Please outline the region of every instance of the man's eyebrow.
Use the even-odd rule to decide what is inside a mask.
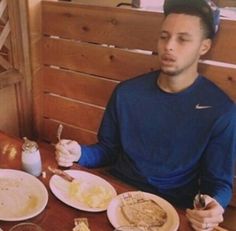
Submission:
[[[169,34],[169,32],[168,31],[162,30],[161,33],[164,33]]]
[[[192,36],[190,33],[186,32],[180,32],[176,34],[180,35],[187,36],[189,37],[193,37]]]
[[[183,36],[192,37],[192,35],[190,33],[186,32],[180,32],[176,34]],[[169,31],[163,30],[162,29],[161,34],[171,34]]]

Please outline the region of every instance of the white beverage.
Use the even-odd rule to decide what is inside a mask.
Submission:
[[[41,174],[42,170],[42,165],[40,153],[38,149],[37,143],[33,141],[31,141],[26,138],[24,138],[25,142],[22,147],[22,149],[23,149],[21,158],[22,164],[22,169],[27,172],[35,176],[39,176]]]

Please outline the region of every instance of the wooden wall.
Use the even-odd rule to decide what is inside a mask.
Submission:
[[[1,130],[13,135],[19,135],[19,123],[17,111],[16,95],[15,88],[14,86],[7,86],[9,87],[5,87],[0,90],[0,103],[1,107],[0,112],[0,128]],[[7,102],[12,102],[10,103],[5,103]]]
[[[160,24],[164,16],[160,13],[143,11],[131,9],[81,5],[76,3],[58,1],[43,1],[39,8],[42,13],[40,20],[42,27],[38,28],[33,41],[35,66],[34,71],[34,114],[37,136],[42,140],[49,142],[56,142],[56,129],[61,122],[64,126],[62,137],[76,140],[83,144],[96,142],[96,136],[106,104],[114,88],[119,82],[133,77],[143,73],[158,69],[157,43],[159,34]],[[226,92],[236,102],[236,43],[231,41],[236,41],[236,21],[223,20],[211,51],[202,59],[199,70]],[[37,23],[33,24],[37,28]]]
[[[130,3],[133,1],[131,0],[72,0],[72,1],[77,3],[90,5],[105,6],[111,6],[115,7],[118,4],[122,2],[123,3]]]
[[[223,7],[236,7],[236,0],[215,0],[215,2],[216,2],[218,6]]]
[[[42,8],[42,47],[43,51],[42,58],[43,63],[40,92],[42,94],[37,121],[39,138],[49,141],[55,141],[56,129],[59,123],[63,123],[65,128],[63,135],[68,138],[76,139],[81,143],[91,143],[96,141],[96,135],[108,99],[112,91],[118,82],[158,68],[157,43],[160,25],[163,16],[161,13],[140,11],[138,10],[96,6],[89,6],[66,2],[43,1]],[[222,21],[220,31],[217,36],[215,43],[210,53],[205,56],[204,60],[212,60],[223,63],[223,67],[217,64],[211,65],[204,62],[200,66],[201,71],[224,90],[232,99],[236,100],[236,60],[235,56],[236,44],[231,42],[236,40],[236,21]],[[232,64],[227,67],[225,63]]]
[[[20,1],[16,0],[1,0],[0,5],[0,101],[1,105],[0,110],[0,129],[13,135],[22,136],[31,136],[32,117],[31,102],[32,97],[31,90],[31,80],[30,65],[27,20],[27,15],[25,14],[27,6],[25,0]]]
[[[30,35],[29,33],[30,48],[31,64],[32,82],[33,88],[32,86],[33,95],[32,112],[33,116],[32,131],[35,137],[36,138],[40,132],[40,125],[41,111],[40,109],[42,104],[41,101],[42,98],[41,93],[41,82],[42,58],[42,48],[41,44],[42,40],[42,24],[41,20],[42,8],[42,0],[27,0],[28,10],[28,17],[29,27]]]

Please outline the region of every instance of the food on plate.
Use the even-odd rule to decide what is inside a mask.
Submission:
[[[75,226],[72,231],[90,231],[89,227],[88,220],[87,218],[75,218],[74,221]]]
[[[158,227],[157,228],[162,226],[166,223],[167,219],[167,214],[165,210],[157,203],[153,200],[141,200],[134,203],[124,203],[121,207],[121,211],[125,219],[132,225],[136,226],[153,227],[151,230],[159,230],[154,227]]]
[[[29,214],[35,210],[39,204],[39,199],[40,199],[37,194],[37,192],[29,190],[29,188],[32,189],[29,184],[22,179],[17,179],[2,177],[4,178],[0,178],[0,217],[18,217],[25,216]]]
[[[112,198],[112,192],[107,188],[101,185],[97,185],[81,181],[73,180],[69,185],[69,194],[70,198],[78,201],[85,204],[90,207],[93,208],[105,208],[111,200]]]

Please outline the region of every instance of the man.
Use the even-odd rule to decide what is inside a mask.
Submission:
[[[80,146],[76,141],[63,140],[56,145],[56,159],[60,165],[69,166],[75,161],[86,167],[97,167],[103,165],[111,165],[111,173],[145,191],[151,192],[161,196],[171,202],[183,207],[192,208],[194,196],[199,192],[205,194],[206,204],[205,210],[187,209],[187,216],[194,230],[213,230],[223,219],[224,208],[229,203],[232,193],[233,169],[236,150],[236,111],[234,103],[220,90],[212,83],[199,74],[197,70],[199,58],[210,49],[216,26],[211,8],[204,0],[166,0],[164,7],[165,18],[162,25],[158,47],[158,52],[160,59],[160,71],[149,73],[119,84],[108,103],[98,135],[98,144]]]

